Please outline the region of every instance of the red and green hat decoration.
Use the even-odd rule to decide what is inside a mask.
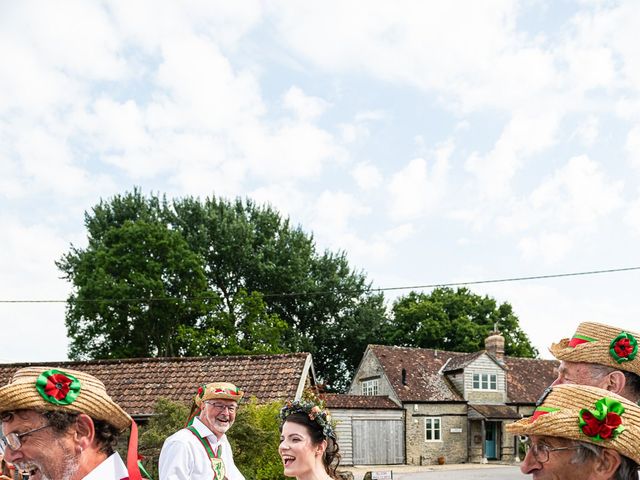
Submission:
[[[625,410],[624,406],[617,400],[607,397],[603,397],[595,403],[595,409],[588,409],[584,408],[579,411],[579,425],[582,433],[595,441],[601,441],[614,438],[624,431],[622,415],[624,414]]]
[[[575,333],[571,339],[569,341],[568,346],[572,348],[574,348],[578,345],[586,343],[598,341],[596,339],[588,336]]]
[[[56,369],[51,369],[41,373],[36,381],[36,389],[45,401],[57,405],[69,405],[77,399],[81,389],[81,384],[79,380],[72,375]]]
[[[235,389],[229,388],[223,388],[217,387],[213,389],[213,394],[225,394],[233,396],[242,396],[242,392],[237,386]]]
[[[632,334],[623,331],[611,341],[609,350],[610,354],[617,363],[621,363],[634,360],[638,352],[638,341]]]

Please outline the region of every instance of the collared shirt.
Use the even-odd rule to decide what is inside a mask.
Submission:
[[[166,439],[161,450],[159,461],[159,480],[212,480],[214,475],[209,456],[199,439],[190,431],[186,429],[181,429]],[[220,456],[224,462],[227,480],[246,480],[234,463],[231,447],[225,434],[220,439],[196,416],[192,425],[202,437],[209,441],[214,452],[221,445]]]
[[[129,475],[126,467],[119,454],[115,452],[101,463],[84,477],[83,480],[119,480],[128,479]]]

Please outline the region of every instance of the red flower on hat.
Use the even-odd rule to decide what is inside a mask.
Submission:
[[[613,339],[610,345],[610,355],[619,363],[632,360],[635,358],[638,351],[638,343],[634,336],[626,332],[621,332],[617,337]]]
[[[58,400],[64,399],[69,392],[72,380],[63,374],[57,373],[58,374],[53,374],[47,378],[47,383],[44,389],[46,394],[52,396]]]
[[[596,402],[594,410],[584,409],[580,410],[579,415],[579,422],[581,430],[586,436],[590,437],[596,441],[613,438],[624,431],[622,424],[622,415],[625,410],[622,404],[616,400],[605,397]]]
[[[58,370],[53,369],[43,372],[36,381],[36,388],[45,401],[59,405],[67,405],[73,403],[79,394],[81,386],[80,382],[73,376]]]
[[[617,413],[608,413],[604,420],[600,421],[590,412],[588,411],[583,414],[582,418],[587,423],[581,428],[584,434],[590,437],[595,437],[599,435],[602,439],[607,439],[612,437],[614,430],[622,424],[622,418]]]

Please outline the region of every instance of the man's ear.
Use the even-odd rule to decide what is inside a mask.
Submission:
[[[621,394],[625,387],[626,383],[626,379],[624,373],[618,370],[608,374],[607,377],[605,388],[609,391],[614,393]]]
[[[595,460],[594,471],[597,475],[597,478],[608,479],[613,478],[621,463],[621,456],[617,451],[610,449],[604,448],[599,456]]]
[[[80,452],[89,448],[93,442],[95,437],[95,427],[92,419],[88,415],[80,413],[77,417],[73,433],[74,433],[74,440],[76,443],[76,448],[78,448]]]

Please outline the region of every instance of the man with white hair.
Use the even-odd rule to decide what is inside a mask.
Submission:
[[[234,463],[232,451],[226,433],[234,423],[239,402],[245,393],[230,382],[214,382],[200,387],[195,397],[190,421],[187,427],[180,430],[168,438],[162,448],[159,461],[160,480],[246,480]]]
[[[583,322],[578,327],[572,338],[566,338],[550,347],[550,351],[560,362],[557,379],[551,385],[567,384],[579,384],[595,386],[621,395],[635,403],[640,402],[640,358],[638,342],[640,338],[640,334],[612,326],[591,322]]]

